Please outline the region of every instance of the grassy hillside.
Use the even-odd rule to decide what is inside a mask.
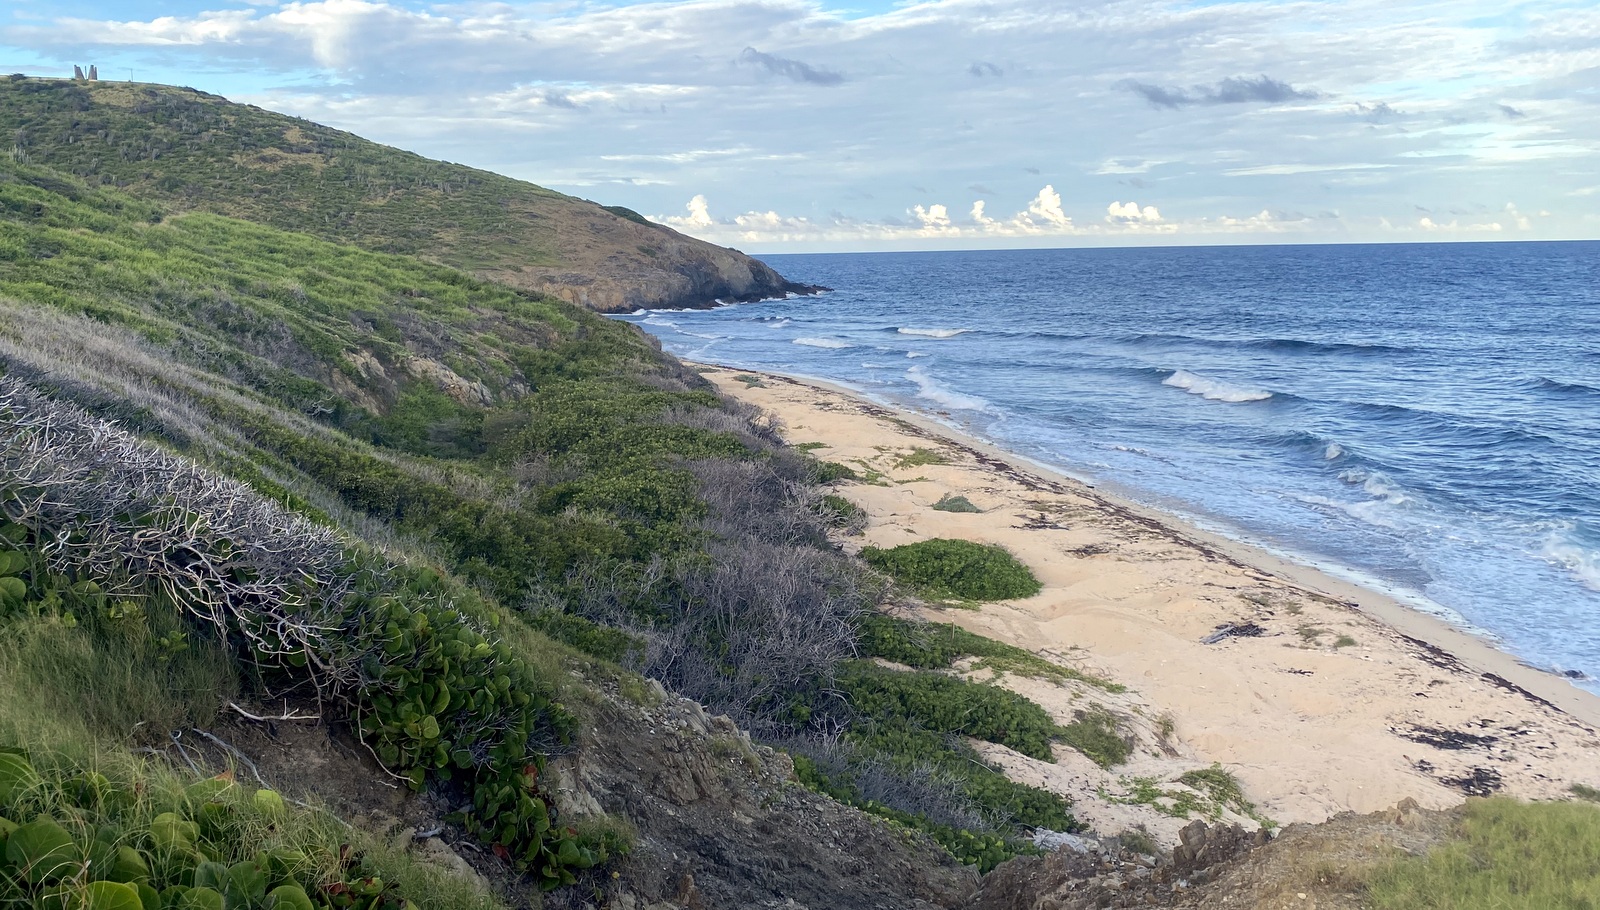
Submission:
[[[736,300],[783,294],[791,286],[760,263],[650,223],[624,208],[609,208],[489,172],[428,159],[307,121],[240,104],[194,90],[144,84],[25,79],[0,82],[0,123],[18,159],[73,174],[96,186],[112,186],[170,209],[221,214],[377,251],[418,256],[518,287],[539,290],[607,311],[647,305],[706,306],[719,297]]]
[[[130,746],[176,759],[171,733],[207,726],[230,699],[307,698],[409,786],[467,800],[461,823],[537,884],[559,885],[626,849],[625,825],[558,819],[536,770],[590,721],[599,683],[640,669],[795,753],[812,785],[936,840],[985,869],[1019,849],[1018,826],[1074,827],[1061,798],[1013,783],[978,762],[964,737],[991,739],[1045,758],[1060,733],[1031,702],[932,670],[900,673],[857,662],[861,623],[882,597],[881,581],[827,544],[820,464],[778,444],[770,428],[669,357],[633,326],[411,257],[368,251],[213,214],[177,212],[43,168],[0,160],[0,545],[0,749],[26,751],[28,786],[0,796],[0,818],[56,817],[77,850],[89,850],[100,826],[155,864],[163,826],[201,824],[184,856],[147,876],[162,888],[197,887],[203,863],[271,865],[273,850],[300,850],[317,875],[285,867],[267,876],[272,887],[364,881],[370,870],[328,863],[328,841],[285,846],[266,835],[248,789],[184,798],[183,765],[128,763]],[[114,811],[81,795],[89,773],[170,795]],[[212,831],[204,814],[236,819]],[[55,886],[23,877],[31,895]]]

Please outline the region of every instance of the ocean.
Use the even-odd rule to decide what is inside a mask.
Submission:
[[[917,408],[997,445],[1215,530],[1378,589],[1495,640],[1521,659],[1600,693],[1600,242],[1186,248],[790,255],[761,257],[792,280],[832,287],[825,295],[693,311],[640,312],[627,317],[686,359],[828,379],[888,404]]]

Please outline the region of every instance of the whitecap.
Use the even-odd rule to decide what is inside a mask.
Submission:
[[[911,359],[919,358],[929,356],[925,353],[916,351],[908,351],[905,355],[906,358]]]
[[[1566,569],[1591,590],[1600,591],[1600,552],[1581,546],[1564,533],[1558,532],[1553,534],[1545,541],[1542,553],[1545,559]]]
[[[913,328],[904,327],[896,329],[899,334],[940,339],[951,338],[971,331],[970,329],[960,328],[956,329],[940,328]]]
[[[983,399],[958,392],[947,387],[930,376],[919,367],[908,368],[906,376],[918,386],[919,396],[951,409],[983,411],[988,409],[989,403]]]
[[[854,347],[853,344],[835,339],[819,337],[802,337],[793,339],[791,343],[804,346],[831,349],[845,349]]]
[[[1273,396],[1271,392],[1234,386],[1222,381],[1201,376],[1185,370],[1178,370],[1162,382],[1166,385],[1176,387],[1210,400],[1238,403],[1264,400]]]
[[[1326,460],[1335,460],[1341,457],[1345,454],[1345,449],[1339,444],[1335,442],[1331,442],[1326,445],[1323,455]]]

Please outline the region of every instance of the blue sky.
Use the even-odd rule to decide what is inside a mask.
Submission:
[[[328,0],[298,2],[11,0],[0,13],[0,70],[65,76],[73,63],[98,63],[102,78],[180,83],[338,126],[396,146],[509,174],[607,203],[625,205],[699,236],[754,251],[1101,245],[1595,238],[1600,235],[1600,3],[1445,0],[932,0],[928,2],[749,0],[633,3]]]

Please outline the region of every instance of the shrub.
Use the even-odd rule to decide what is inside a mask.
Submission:
[[[846,465],[837,462],[812,459],[812,480],[819,485],[827,485],[842,481],[856,481],[860,479],[860,475],[853,469]]]
[[[875,612],[861,618],[859,625],[863,652],[868,656],[878,657],[918,669],[949,669],[960,659],[970,657],[979,658],[972,666],[973,670],[988,669],[1062,682],[1077,681],[1114,693],[1126,692],[1125,687],[1052,662],[1037,654],[972,633],[952,623],[917,622]]]
[[[983,510],[974,505],[966,496],[953,496],[946,494],[930,507],[936,510],[954,513],[981,513]]]
[[[1060,737],[1067,744],[1090,758],[1103,768],[1108,768],[1126,761],[1131,752],[1131,747],[1120,731],[1117,718],[1108,711],[1098,708],[1078,712],[1074,721],[1060,728]]]
[[[867,517],[865,510],[847,498],[834,494],[825,494],[819,499],[825,522],[831,527],[848,534],[858,534],[865,529]]]
[[[904,718],[931,732],[975,737],[1006,746],[1031,757],[1048,762],[1053,760],[1051,742],[1057,727],[1045,711],[1025,697],[1005,689],[931,672],[902,672],[859,661],[840,674],[838,683],[856,712],[884,723],[894,718]]]
[[[874,547],[863,548],[861,556],[870,565],[929,596],[977,601],[1014,599],[1033,596],[1041,590],[1041,585],[1029,569],[1002,548],[961,540],[937,538],[884,550]]]

